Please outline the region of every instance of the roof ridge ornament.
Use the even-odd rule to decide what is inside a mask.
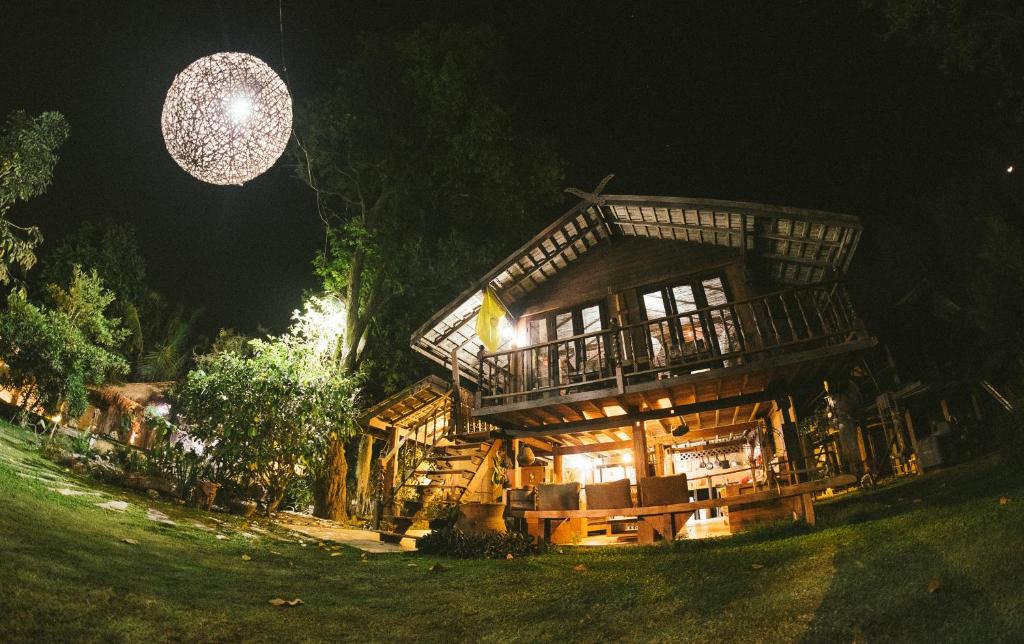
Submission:
[[[605,206],[605,199],[602,194],[607,184],[614,178],[615,174],[609,174],[602,179],[596,187],[593,192],[585,192],[579,189],[571,187],[563,189],[565,193],[571,194],[592,205]]]

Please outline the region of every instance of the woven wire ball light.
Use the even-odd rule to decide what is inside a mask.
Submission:
[[[282,154],[290,137],[292,122],[292,101],[285,83],[265,62],[250,54],[230,52],[215,54],[198,59],[176,76],[168,91],[162,111],[161,126],[166,147],[174,160],[188,173],[200,180],[216,185],[240,185],[258,176],[271,167]]]

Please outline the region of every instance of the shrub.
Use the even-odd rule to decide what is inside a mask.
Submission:
[[[505,558],[510,554],[515,557],[541,553],[546,549],[546,545],[524,533],[512,531],[503,534],[495,532],[468,534],[453,526],[434,530],[420,539],[417,545],[417,550],[424,553],[462,558]]]
[[[286,509],[297,512],[308,512],[314,504],[313,492],[310,478],[306,476],[298,476],[290,481],[286,487],[283,501],[281,505]]]
[[[82,433],[70,439],[71,448],[74,453],[81,454],[89,458],[93,454],[92,441],[92,435],[88,432],[82,432]]]

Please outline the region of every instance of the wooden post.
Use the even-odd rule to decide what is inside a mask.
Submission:
[[[510,480],[512,487],[517,489],[522,488],[522,472],[519,463],[520,440],[516,439],[510,440],[511,448],[511,456],[513,467],[512,476]]]
[[[670,474],[666,470],[666,462],[665,455],[666,457],[665,445],[662,443],[658,443],[655,448],[655,464],[656,476],[662,476]]]
[[[632,440],[635,472],[638,483],[642,479],[650,476],[650,472],[648,460],[647,440],[645,424],[644,420],[634,420],[632,423]],[[635,407],[632,407],[628,410],[630,415],[635,417],[639,410]],[[642,504],[642,498],[638,501]]]
[[[796,425],[791,413],[791,402],[788,396],[775,401],[782,415],[782,432],[787,454],[787,459],[791,471],[795,470],[799,472],[794,478],[797,483],[808,480],[806,473],[801,471],[807,468]]]
[[[904,419],[911,444],[911,446],[915,456],[916,466],[918,475],[923,475],[925,472],[921,459],[918,447],[918,443],[912,417],[909,409],[906,409],[904,415]]]
[[[398,427],[393,426],[388,428],[393,454],[389,460],[384,464],[384,476],[385,498],[391,498],[390,507],[385,507],[385,511],[393,515],[395,505],[393,497],[395,492],[395,488],[399,475],[399,451],[397,447],[399,443],[400,436]]]
[[[563,458],[562,454],[556,453],[553,456],[553,483],[563,483]]]

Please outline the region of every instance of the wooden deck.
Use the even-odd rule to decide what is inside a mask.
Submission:
[[[659,423],[666,435],[684,421],[693,431],[717,435],[731,431],[742,432],[770,411],[772,402],[807,381],[816,385],[855,361],[860,352],[875,346],[875,338],[865,338],[810,351],[790,353],[766,362],[653,379],[624,386],[578,391],[567,390],[562,395],[474,409],[473,416],[506,428],[515,435],[556,436],[562,434],[577,434],[587,444],[586,436],[610,432],[615,440],[626,440],[632,423],[638,416]]]

